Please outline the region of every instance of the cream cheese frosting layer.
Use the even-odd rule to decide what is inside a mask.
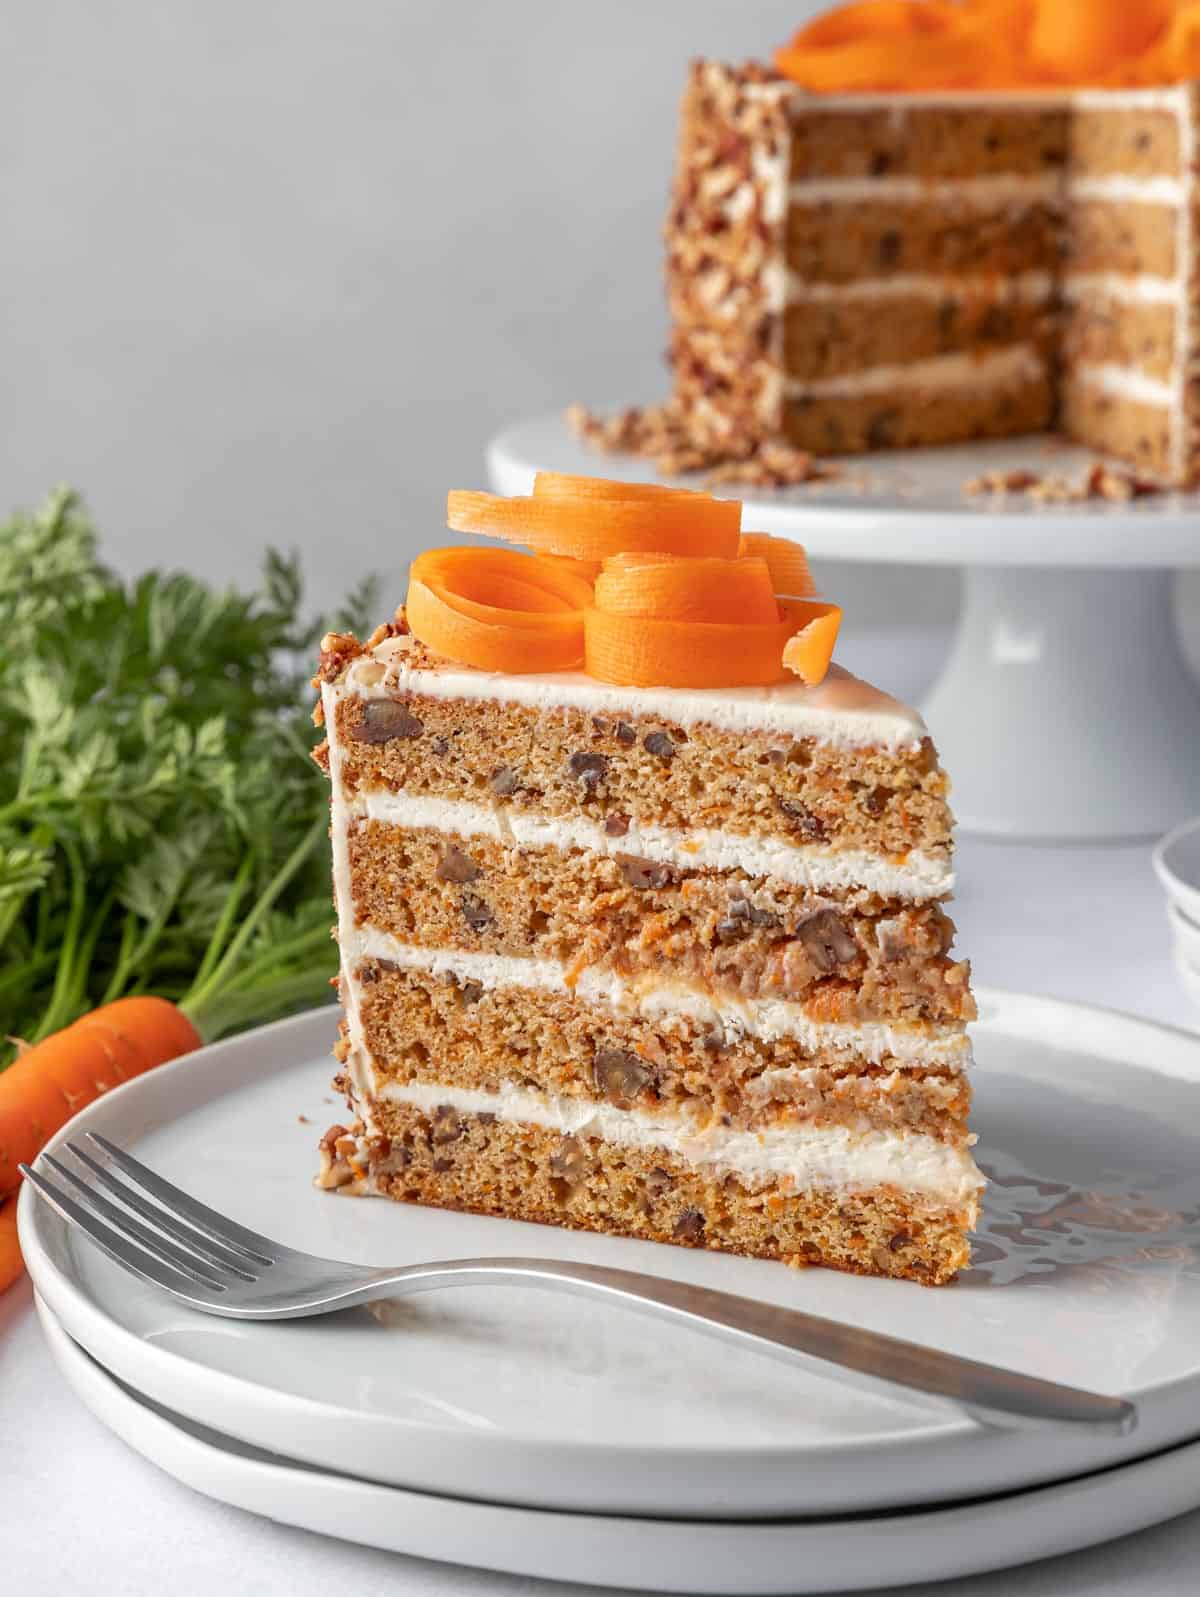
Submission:
[[[344,688],[366,698],[408,693],[436,697],[508,703],[550,714],[573,708],[590,714],[648,718],[685,727],[707,724],[719,731],[810,738],[824,745],[854,749],[876,747],[892,752],[915,750],[928,733],[924,722],[914,710],[834,664],[819,687],[807,687],[799,679],[755,688],[641,688],[609,685],[579,672],[509,675],[450,664],[434,668],[413,666],[408,657],[413,645],[409,637],[385,639],[370,655],[353,663],[344,675]],[[364,666],[385,665],[384,677],[374,682]],[[326,715],[342,688],[326,689]]]
[[[1001,386],[1011,382],[1034,381],[1045,375],[1046,363],[1032,346],[1019,343],[982,356],[964,351],[911,362],[903,366],[878,366],[843,376],[817,380],[790,380],[785,387],[789,395],[811,397],[848,397],[906,390],[944,390],[967,386],[974,388]]]
[[[780,837],[753,837],[705,828],[684,831],[630,821],[624,835],[608,836],[602,824],[586,816],[549,816],[508,806],[491,806],[421,794],[376,789],[359,792],[349,812],[380,823],[410,828],[426,828],[461,837],[484,836],[508,846],[582,850],[609,855],[630,854],[685,870],[709,869],[759,877],[771,876],[821,892],[857,888],[916,903],[943,896],[953,889],[954,878],[949,859],[914,851],[898,862],[864,850],[838,850],[811,844],[798,845]]]
[[[501,1122],[536,1125],[568,1137],[595,1137],[622,1147],[663,1150],[697,1166],[731,1170],[751,1179],[770,1178],[794,1190],[825,1188],[853,1191],[889,1186],[959,1205],[974,1202],[985,1182],[969,1152],[924,1135],[797,1125],[739,1132],[712,1121],[703,1125],[682,1118],[623,1109],[590,1100],[532,1092],[507,1083],[495,1092],[426,1082],[398,1083],[379,1083],[373,1095],[381,1101],[408,1104],[427,1114],[445,1105],[463,1115],[492,1114]]]
[[[344,979],[357,990],[353,969],[360,958],[377,960],[408,970],[479,983],[486,990],[514,987],[571,995],[581,1001],[636,1014],[668,1026],[672,1020],[685,1020],[731,1040],[748,1035],[766,1042],[792,1038],[813,1052],[826,1048],[876,1064],[889,1057],[901,1064],[938,1065],[962,1071],[971,1065],[970,1043],[963,1029],[870,1022],[856,1024],[813,1021],[799,1003],[778,999],[751,999],[711,993],[682,981],[665,980],[649,973],[630,978],[604,968],[586,967],[577,977],[560,961],[425,947],[404,943],[377,928],[368,926],[341,933]]]
[[[1136,274],[1069,272],[1062,277],[1061,292],[1070,303],[1092,298],[1108,298],[1129,304],[1149,304],[1173,306],[1177,303],[1180,292],[1179,279],[1144,273]]]
[[[1061,192],[1062,178],[1056,173],[1002,174],[944,179],[905,176],[883,177],[802,178],[792,183],[789,192],[794,204],[844,203],[900,204],[957,203],[976,208],[987,208],[1054,200]]]
[[[1182,204],[1188,193],[1188,185],[1177,177],[1163,176],[1108,175],[1089,177],[1072,177],[1065,188],[1065,196],[1069,202],[1081,200],[1108,203],[1122,203],[1155,204],[1172,207]]]
[[[792,270],[787,275],[787,296],[790,303],[835,303],[886,300],[901,298],[925,298],[938,302],[976,297],[992,303],[1023,301],[1038,303],[1052,297],[1057,281],[1050,272],[1032,270],[1006,279],[997,278],[995,274],[948,276],[937,273],[922,274],[908,273],[838,282],[811,280]]]
[[[1108,364],[1078,365],[1072,373],[1073,381],[1098,387],[1112,395],[1138,403],[1156,407],[1173,407],[1179,400],[1177,384],[1157,380],[1134,368],[1108,362]]]

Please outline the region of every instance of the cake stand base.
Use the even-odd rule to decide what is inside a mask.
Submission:
[[[1200,696],[1181,650],[1172,613],[1170,572],[966,567],[963,609],[950,659],[922,709],[954,782],[953,807],[963,829],[995,836],[1054,839],[1132,838],[1157,835],[1200,808]]]

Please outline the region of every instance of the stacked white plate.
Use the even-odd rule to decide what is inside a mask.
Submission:
[[[421,1556],[562,1579],[697,1593],[832,1591],[939,1579],[1071,1550],[1168,1518],[1200,1501],[1200,1039],[1102,1011],[985,990],[977,1036],[976,1117],[982,1163],[992,1179],[973,1269],[942,1291],[323,1194],[311,1188],[315,1139],[340,1110],[329,1088],[333,1011],[304,1016],[184,1058],[101,1100],[71,1128],[100,1130],[212,1205],[293,1247],[378,1264],[485,1254],[554,1254],[626,1265],[793,1305],[1137,1402],[1141,1424],[1124,1440],[994,1430],[860,1392],[581,1300],[478,1287],[310,1321],[250,1325],[198,1315],[122,1273],[24,1192],[20,1232],[53,1351],[80,1397],[127,1442],[200,1491],[289,1523]]]

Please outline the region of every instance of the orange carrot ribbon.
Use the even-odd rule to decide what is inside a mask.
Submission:
[[[1166,83],[1185,81],[1200,76],[1200,3],[1196,0],[956,0],[855,0],[827,12],[802,28],[773,58],[779,71],[816,93],[1014,88],[1057,85]]]
[[[447,519],[455,530],[491,534],[533,548],[533,555],[498,549],[459,547],[422,553],[412,567],[406,612],[412,634],[438,654],[484,670],[514,673],[582,669],[598,679],[619,685],[701,687],[761,685],[787,680],[790,672],[815,685],[828,671],[842,612],[812,598],[814,588],[804,550],[788,540],[739,531],[741,504],[679,489],[540,473],[531,497],[508,499],[481,493],[451,492]]]

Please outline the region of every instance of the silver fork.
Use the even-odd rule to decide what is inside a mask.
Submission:
[[[191,1197],[102,1136],[91,1132],[62,1146],[78,1168],[44,1152],[36,1169],[20,1166],[27,1180],[68,1225],[78,1228],[125,1270],[162,1288],[198,1311],[243,1320],[268,1320],[317,1315],[378,1299],[456,1286],[517,1285],[593,1297],[828,1375],[833,1364],[850,1383],[896,1397],[898,1388],[923,1403],[952,1408],[988,1425],[1127,1435],[1137,1426],[1137,1408],[1127,1401],[1049,1382],[825,1318],[679,1281],[568,1260],[525,1258],[464,1259],[383,1269],[330,1260],[296,1251],[242,1226]]]

